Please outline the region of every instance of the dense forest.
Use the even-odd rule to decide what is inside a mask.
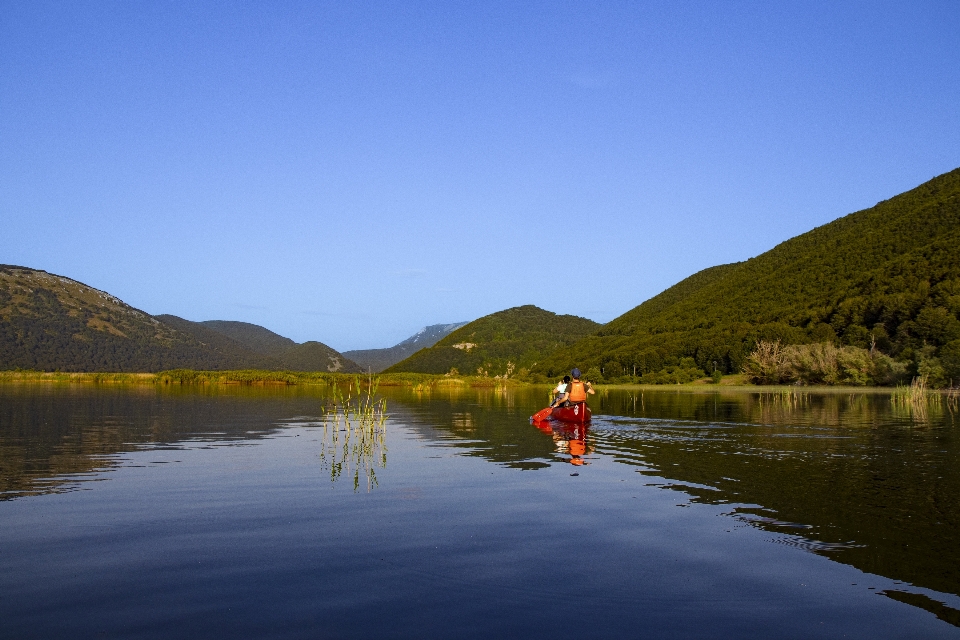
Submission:
[[[658,381],[685,370],[691,375],[714,371],[741,372],[760,341],[785,345],[817,343],[848,347],[886,358],[882,379],[866,379],[862,382],[888,382],[918,374],[927,375],[932,383],[941,386],[960,377],[960,175],[959,168],[903,194],[805,233],[745,262],[719,266],[699,272],[621,316],[571,346],[559,349],[533,370],[551,377],[575,365],[607,380]]]
[[[525,377],[532,366],[560,347],[567,345],[597,329],[600,325],[588,319],[570,315],[558,315],[531,305],[524,305],[488,315],[469,323],[453,332],[429,348],[420,350],[412,356],[389,368],[385,372],[446,373],[454,372],[468,375],[511,376]]]

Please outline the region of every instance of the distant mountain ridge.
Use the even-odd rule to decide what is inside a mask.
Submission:
[[[22,266],[0,265],[0,369],[125,372],[150,372],[176,368],[215,370],[252,368],[360,372],[359,366],[322,343],[310,342],[301,345],[256,325],[223,321],[196,323],[172,316],[154,317],[125,303],[117,297],[69,278]]]
[[[344,351],[343,355],[349,358],[358,364],[366,371],[377,373],[403,360],[421,349],[433,346],[438,341],[457,329],[467,324],[467,322],[460,322],[456,323],[440,324],[427,326],[412,336],[389,348]]]
[[[525,305],[490,314],[460,327],[429,348],[422,349],[406,359],[388,368],[386,372],[448,373],[454,370],[465,375],[504,376],[520,375],[558,348],[570,344],[599,328],[599,324],[588,319],[570,315],[559,315],[531,305]]]

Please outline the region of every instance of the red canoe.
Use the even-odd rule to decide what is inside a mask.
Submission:
[[[550,415],[552,419],[568,422],[584,423],[590,421],[591,417],[591,412],[588,406],[584,403],[579,403],[571,406],[563,407],[557,407],[553,409]]]

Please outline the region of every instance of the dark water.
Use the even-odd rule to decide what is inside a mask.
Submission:
[[[591,401],[595,417],[589,429],[533,427],[526,418],[544,405],[545,391],[386,389],[389,417],[384,440],[367,449],[333,450],[320,416],[328,389],[303,387],[192,389],[182,388],[0,385],[0,638],[223,637],[551,637],[960,637],[960,424],[949,402],[900,410],[883,393],[769,394],[658,391],[602,393]]]

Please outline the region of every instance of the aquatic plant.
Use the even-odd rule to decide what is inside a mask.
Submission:
[[[354,491],[359,490],[361,473],[366,477],[367,491],[378,485],[375,468],[385,468],[387,450],[385,441],[387,416],[386,411],[386,399],[376,397],[380,379],[370,376],[364,389],[359,376],[347,387],[346,394],[336,384],[332,388],[332,399],[324,409],[323,434],[320,457],[322,467],[329,469],[332,483],[343,476],[353,477]]]
[[[924,423],[928,421],[928,413],[932,412],[933,417],[938,417],[943,414],[944,408],[951,413],[957,408],[957,390],[949,389],[946,393],[929,389],[927,376],[921,375],[914,378],[909,386],[899,384],[891,396],[894,412],[905,416],[909,415],[917,422]]]
[[[903,406],[918,405],[926,402],[928,397],[927,380],[927,376],[918,376],[914,378],[909,386],[903,385],[898,385],[891,396],[891,402],[896,406]],[[935,394],[929,397],[935,397],[939,399],[939,395]]]

